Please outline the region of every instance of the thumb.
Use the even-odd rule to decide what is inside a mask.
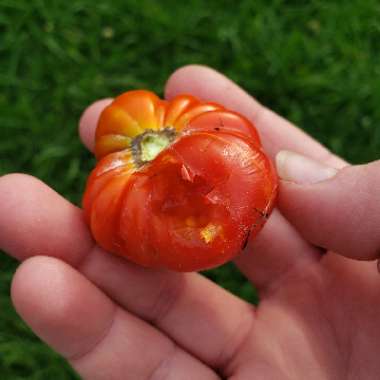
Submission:
[[[380,254],[380,160],[364,165],[348,166],[340,170],[335,169],[301,155],[287,151],[281,151],[276,158],[277,171],[281,179],[278,204],[281,211],[309,242],[332,251],[351,258],[368,260],[378,258]]]

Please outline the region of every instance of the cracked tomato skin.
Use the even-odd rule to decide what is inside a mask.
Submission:
[[[169,101],[162,100],[150,91],[138,90],[124,93],[118,97],[102,112],[97,126],[95,154],[98,162],[88,179],[83,201],[85,218],[97,243],[106,250],[146,267],[165,268],[177,271],[195,271],[207,269],[224,263],[236,256],[245,246],[247,242],[259,232],[273,208],[277,190],[277,177],[270,161],[263,152],[257,131],[247,119],[215,103],[203,102],[189,95],[180,95]]]

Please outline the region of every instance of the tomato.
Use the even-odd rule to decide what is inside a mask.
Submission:
[[[239,253],[245,245],[249,237],[255,236],[263,226],[273,207],[277,191],[277,177],[270,161],[263,152],[257,131],[246,118],[215,103],[201,101],[190,95],[180,95],[169,101],[162,100],[150,91],[139,90],[127,92],[119,96],[102,112],[97,126],[95,152],[98,162],[88,179],[83,201],[85,217],[98,244],[106,250],[146,267],[165,268],[177,271],[194,271],[206,269],[225,263]]]

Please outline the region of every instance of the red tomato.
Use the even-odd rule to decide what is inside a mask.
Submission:
[[[245,245],[249,236],[254,237],[263,226],[273,207],[277,190],[277,178],[271,163],[262,150],[257,131],[249,121],[242,116],[214,103],[205,103],[189,95],[180,95],[169,102],[161,100],[153,93],[141,90],[127,92],[116,98],[101,114],[96,132],[96,145],[95,152],[98,162],[88,180],[83,202],[85,217],[98,244],[105,249],[146,267],[167,268],[177,271],[193,271],[207,269],[224,263],[239,253]]]

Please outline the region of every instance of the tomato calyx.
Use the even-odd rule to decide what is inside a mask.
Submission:
[[[166,127],[159,130],[147,129],[142,133],[133,138],[131,142],[131,150],[134,163],[137,167],[140,167],[156,158],[158,154],[170,145],[175,139],[177,135],[176,130],[172,127]]]

